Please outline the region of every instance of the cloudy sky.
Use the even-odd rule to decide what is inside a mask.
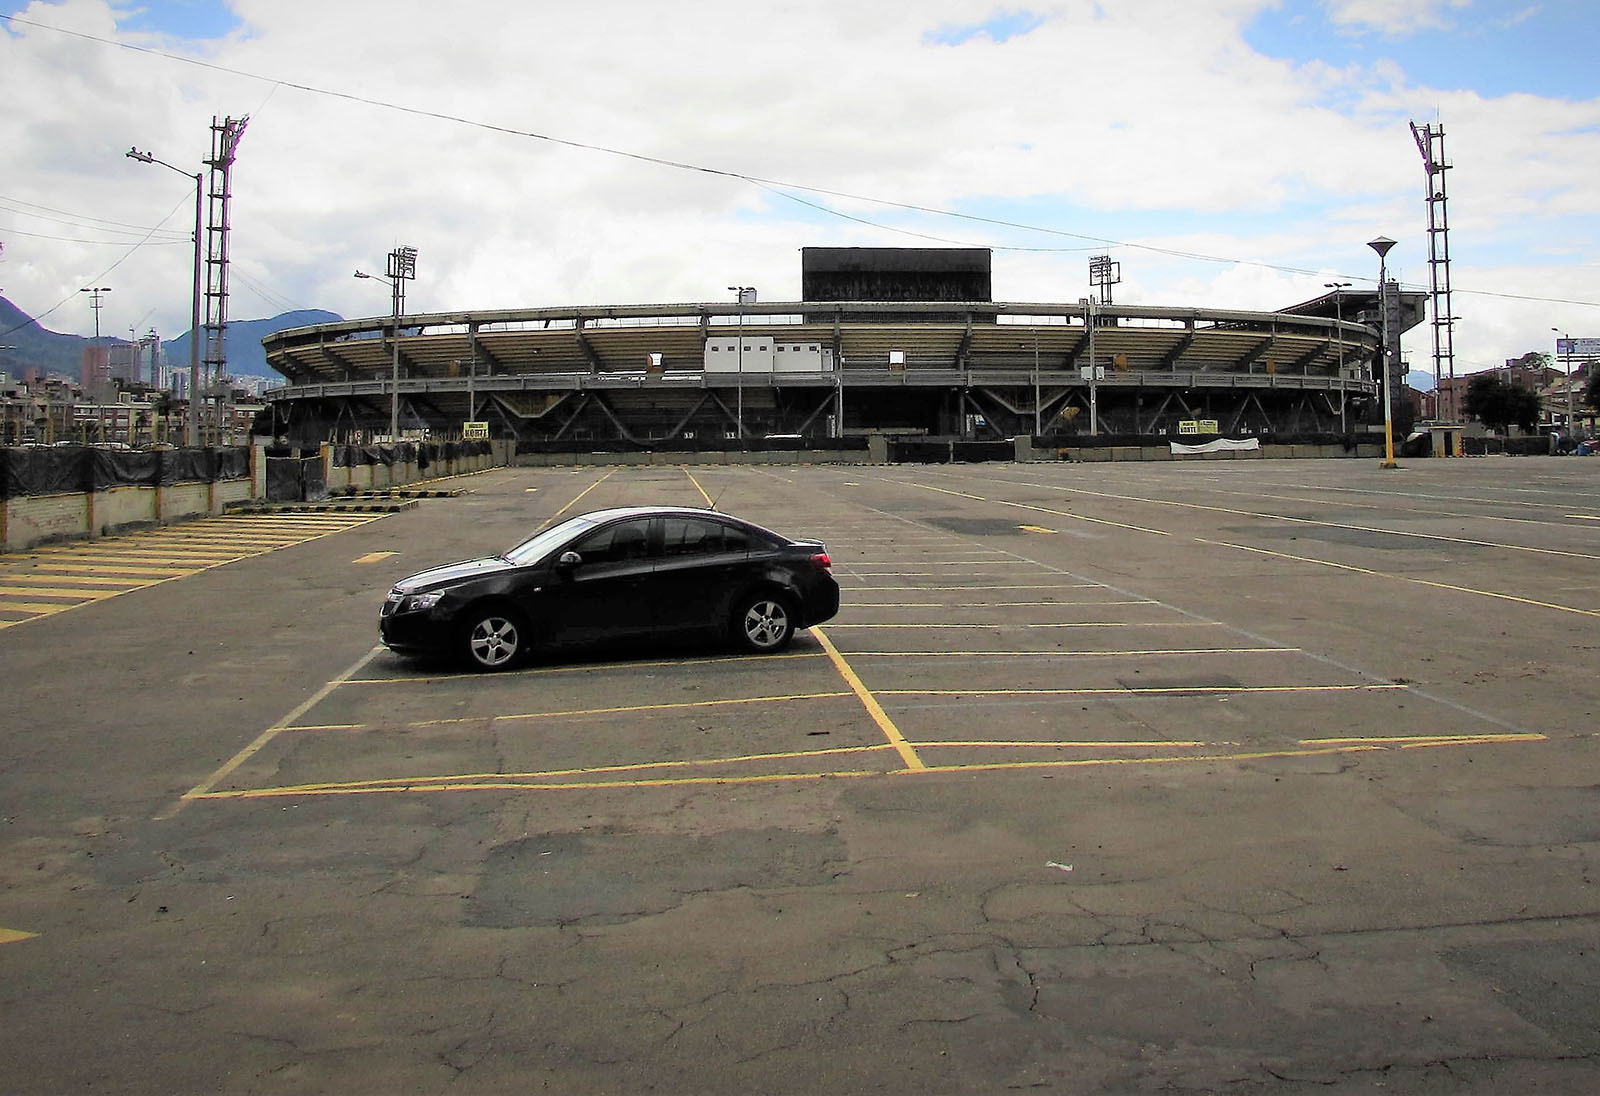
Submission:
[[[1106,252],[1122,263],[1117,303],[1276,309],[1319,294],[1330,280],[1375,285],[1378,265],[1365,240],[1395,237],[1389,270],[1410,287],[1428,286],[1425,173],[1408,121],[1445,126],[1458,372],[1477,371],[1532,349],[1553,350],[1552,329],[1600,338],[1600,88],[1594,64],[1600,6],[1591,0],[591,0],[151,0],[0,0],[0,293],[54,330],[93,334],[87,286],[108,286],[101,330],[178,335],[188,327],[193,183],[123,155],[133,145],[192,173],[208,154],[213,116],[249,116],[234,173],[231,317],[252,318],[315,306],[353,317],[388,313],[388,288],[351,277],[403,243],[419,250],[410,311],[724,299],[730,284],[756,285],[763,300],[798,300],[802,246],[991,246],[999,300],[1069,302],[1087,294],[1087,257]],[[1406,341],[1413,369],[1433,370],[1426,325]]]

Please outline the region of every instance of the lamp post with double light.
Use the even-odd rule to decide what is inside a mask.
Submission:
[[[1556,351],[1558,357],[1562,358],[1565,375],[1565,384],[1567,395],[1567,427],[1569,435],[1573,432],[1575,420],[1575,404],[1573,386],[1573,368],[1572,363],[1573,341],[1570,334],[1552,326],[1551,331],[1558,335]]]
[[[189,381],[185,431],[187,446],[199,445],[199,403],[200,395],[199,344],[204,271],[202,245],[203,172],[191,174],[134,147],[129,149],[125,156],[143,163],[157,164],[193,180],[195,188],[193,279],[191,312]]]
[[[729,286],[728,290],[736,293],[736,302],[738,306],[738,340],[736,402],[736,428],[741,450],[745,448],[745,438],[742,415],[742,398],[743,378],[742,355],[743,347],[742,328],[744,308],[757,302],[757,289],[751,286]]]
[[[1393,400],[1393,374],[1390,361],[1389,312],[1387,297],[1386,255],[1397,241],[1381,236],[1367,243],[1380,256],[1380,268],[1381,354],[1383,382],[1385,434],[1385,458],[1380,467],[1387,469],[1397,469],[1394,457],[1392,410]]]

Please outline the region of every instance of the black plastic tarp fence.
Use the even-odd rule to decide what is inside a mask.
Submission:
[[[267,450],[265,456],[266,499],[272,502],[316,501],[327,497],[326,479],[322,462],[320,449],[300,450],[273,447]]]
[[[250,474],[250,449],[242,447],[189,448],[140,451],[112,450],[81,446],[0,449],[0,499],[56,494],[82,493],[126,486],[166,486],[182,483],[248,478]]]
[[[478,440],[440,443],[419,443],[403,442],[397,445],[365,446],[341,445],[332,447],[332,464],[336,467],[352,467],[416,462],[421,470],[435,463],[492,453],[491,442]]]
[[[1015,459],[1015,444],[1010,441],[966,441],[902,438],[890,442],[888,449],[888,459],[894,463],[933,463],[1007,461]]]

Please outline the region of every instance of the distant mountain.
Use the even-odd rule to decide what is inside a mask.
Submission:
[[[91,338],[49,331],[0,295],[0,345],[13,346],[15,350],[0,351],[0,370],[20,376],[25,367],[36,366],[42,375],[53,372],[81,380],[82,349],[95,341]],[[278,375],[267,366],[261,343],[263,337],[288,328],[337,321],[343,317],[325,310],[311,309],[284,313],[269,319],[230,320],[227,326],[226,351],[229,375],[249,375],[278,379]],[[170,366],[182,366],[188,362],[189,333],[163,342],[164,355]],[[106,337],[101,340],[105,345],[126,344],[128,340]]]
[[[343,318],[337,314],[317,308],[284,313],[269,319],[243,320],[229,320],[227,327],[225,349],[229,374],[261,376],[281,380],[281,376],[267,365],[261,341],[265,336],[290,328],[337,321]],[[187,333],[162,344],[169,365],[187,364],[189,352],[189,337]]]
[[[1406,383],[1412,390],[1424,392],[1433,390],[1435,386],[1433,373],[1416,370],[1411,370],[1408,374]]]

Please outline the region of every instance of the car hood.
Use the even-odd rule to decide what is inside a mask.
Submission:
[[[420,572],[396,582],[394,588],[403,593],[414,593],[471,579],[479,578],[514,569],[514,565],[502,557],[485,557],[457,562]]]

